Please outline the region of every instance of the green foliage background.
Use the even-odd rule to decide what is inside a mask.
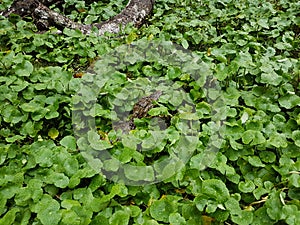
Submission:
[[[126,224],[171,224],[175,225],[224,224],[260,225],[281,224],[300,224],[300,60],[300,2],[296,0],[263,1],[259,0],[204,0],[200,1],[178,0],[157,0],[153,14],[142,28],[138,29],[128,26],[121,34],[99,37],[92,35],[86,36],[77,31],[66,29],[60,35],[55,28],[40,34],[29,18],[22,19],[17,16],[0,19],[0,205],[1,225],[33,224],[37,225]],[[119,46],[141,39],[150,40],[172,41],[196,53],[221,85],[226,103],[225,118],[225,129],[221,134],[223,141],[213,163],[203,171],[201,167],[201,154],[213,129],[210,125],[210,107],[198,84],[191,80],[188,74],[183,74],[175,68],[162,66],[158,63],[137,63],[128,67],[111,78],[114,85],[123,86],[130,79],[139,81],[148,76],[170,79],[177,85],[187,90],[196,107],[195,117],[200,121],[198,147],[196,152],[180,173],[161,183],[144,186],[127,186],[109,181],[92,169],[77,149],[72,126],[71,99],[80,80],[73,76],[81,76],[83,71],[100,56]],[[65,0],[63,6],[52,6],[53,9],[65,13],[72,19],[86,23],[105,20],[118,13],[126,5],[126,1],[91,1]],[[143,159],[161,155],[168,145],[147,156],[131,148],[128,143],[115,141],[111,147],[119,160],[128,162],[133,159],[140,164]],[[100,133],[105,138],[115,138],[109,123],[111,119],[109,106],[99,104],[98,118]],[[160,113],[171,115],[175,132],[167,134],[176,141],[176,133],[181,127],[175,122],[178,115],[174,112],[175,102],[161,101],[159,109],[152,111],[153,115]],[[119,90],[108,85],[104,87],[110,97],[116,97]],[[12,0],[2,0],[0,10],[6,9],[11,4]],[[140,141],[145,143],[149,137],[140,135]],[[148,123],[147,119],[139,123]]]

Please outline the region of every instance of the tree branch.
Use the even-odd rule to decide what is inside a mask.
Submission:
[[[155,0],[130,0],[125,8],[117,15],[111,18],[110,20],[99,23],[96,23],[89,25],[77,23],[66,17],[50,9],[42,3],[50,2],[43,0],[16,0],[10,8],[0,14],[6,17],[12,13],[17,14],[23,17],[26,16],[30,16],[33,18],[36,25],[39,30],[47,30],[50,26],[54,26],[60,28],[68,28],[81,30],[80,31],[85,34],[90,34],[94,26],[98,28],[98,35],[102,35],[106,32],[117,33],[120,31],[120,27],[125,27],[129,23],[133,23],[134,26],[138,27],[142,25],[147,16],[151,14],[154,4]]]

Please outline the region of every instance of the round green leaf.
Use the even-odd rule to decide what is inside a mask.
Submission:
[[[218,202],[216,203],[221,203],[225,202],[228,198],[229,196],[229,192],[224,182],[220,180],[216,179],[211,179],[207,180],[204,180],[202,184],[202,194],[205,196],[209,197],[209,199],[214,199]]]
[[[60,142],[61,145],[73,151],[76,151],[76,141],[75,137],[71,136],[65,136]]]
[[[266,201],[265,205],[267,208],[267,213],[270,218],[277,221],[281,219],[282,217],[282,203],[280,199],[281,191],[273,191],[269,196],[268,200]]]
[[[72,209],[74,207],[82,205],[78,202],[78,201],[70,199],[66,199],[61,202],[61,206],[66,209]]]
[[[130,212],[124,211],[118,211],[116,212],[115,212],[109,220],[110,222],[110,224],[127,225],[129,224]]]
[[[74,225],[78,225],[82,224],[81,222],[81,218],[76,214],[77,213],[71,210],[63,210],[62,213],[62,219],[60,224],[63,225],[70,225],[70,224]]]
[[[154,201],[150,207],[150,214],[155,220],[162,221],[162,222],[169,223],[169,218],[170,214],[175,212],[176,210],[176,206],[171,202],[165,198],[160,200]]]
[[[249,130],[245,131],[242,135],[242,140],[244,144],[248,144],[253,145],[263,144],[266,140],[262,133],[260,131],[252,130]]]
[[[275,134],[271,134],[271,136],[269,140],[268,141],[271,145],[277,148],[281,148],[280,147],[284,148],[288,146],[287,140],[286,139],[285,134],[273,133]]]
[[[126,177],[131,180],[136,181],[152,181],[155,179],[154,175],[154,171],[152,167],[150,166],[137,166],[125,165],[124,168],[124,172]]]
[[[171,213],[169,217],[169,220],[170,224],[175,225],[184,225],[186,224],[186,220],[178,213]]]
[[[264,164],[263,164],[258,156],[249,156],[248,158],[248,162],[252,165],[256,167],[263,167],[266,165]]]
[[[274,153],[270,151],[263,151],[259,153],[259,156],[262,161],[268,163],[272,163],[276,160],[276,156],[275,153]]]
[[[225,203],[225,205],[226,209],[230,211],[231,214],[240,214],[241,212],[241,208],[239,204],[239,201],[236,199],[232,197],[230,197]]]
[[[294,132],[293,130],[292,137],[293,141],[294,140],[296,145],[299,147],[300,147],[300,130],[295,130]]]
[[[276,86],[280,84],[283,79],[283,77],[279,76],[277,73],[273,72],[271,73],[262,73],[261,78],[261,82],[263,83],[270,84]]]
[[[291,175],[290,175],[289,179],[289,183],[293,186],[297,188],[300,188],[300,175],[298,174],[293,174]]]
[[[299,224],[300,222],[300,213],[299,208],[295,205],[284,205],[283,208],[283,217],[284,217],[286,222],[291,225],[294,224]]]
[[[299,106],[300,104],[300,97],[294,94],[288,94],[279,98],[279,102],[280,106],[281,106],[287,109],[290,109],[296,106]]]
[[[238,186],[239,190],[244,193],[246,193],[253,192],[255,188],[255,184],[250,180],[246,180],[248,181],[241,181]]]
[[[233,222],[240,225],[251,225],[253,220],[253,212],[244,210],[242,211],[238,214],[236,215],[232,215],[231,217]]]
[[[66,159],[63,165],[64,168],[67,175],[70,176],[74,175],[77,172],[79,168],[79,164],[76,158],[70,157]]]
[[[48,181],[54,184],[56,187],[63,188],[67,187],[69,183],[69,178],[62,173],[58,173],[53,171],[53,173],[52,171],[49,177],[48,175]]]
[[[26,60],[16,66],[15,69],[15,73],[20,76],[24,76],[26,77],[30,76],[30,75],[33,71],[33,65],[28,61]]]
[[[37,213],[37,218],[41,221],[43,225],[54,225],[58,224],[60,220],[62,215],[60,211],[59,212],[60,206],[60,204],[49,195],[44,195],[42,199],[34,206],[33,211],[33,212]]]
[[[44,167],[48,167],[52,166],[53,162],[53,152],[49,149],[43,149],[43,150],[39,152],[34,155],[36,160],[36,163],[40,164],[40,166]]]
[[[27,103],[24,103],[21,105],[20,106],[23,111],[28,112],[35,112],[40,110],[40,109],[44,106],[40,104],[35,102],[31,102]]]

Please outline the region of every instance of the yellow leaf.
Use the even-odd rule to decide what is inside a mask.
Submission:
[[[203,225],[211,225],[214,220],[214,218],[204,215],[202,217]]]
[[[55,128],[51,128],[48,132],[48,136],[52,139],[54,140],[58,137],[59,133],[59,131]]]

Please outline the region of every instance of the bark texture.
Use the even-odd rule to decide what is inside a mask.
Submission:
[[[150,109],[152,109],[154,106],[153,101],[157,101],[162,94],[162,92],[161,91],[157,91],[152,94],[148,96],[141,98],[133,107],[132,114],[128,117],[130,117],[130,120],[128,121],[122,122],[118,124],[113,128],[116,130],[121,129],[123,133],[127,133],[131,130],[135,129],[134,119],[140,119],[146,117]]]
[[[90,34],[92,31],[92,27],[94,26],[98,28],[98,35],[102,35],[106,32],[114,33],[118,33],[121,27],[125,27],[129,23],[133,23],[134,26],[138,27],[142,25],[147,16],[151,14],[155,0],[130,0],[124,9],[117,15],[111,18],[110,20],[99,23],[95,23],[91,25],[77,23],[66,17],[48,8],[46,5],[52,4],[59,1],[55,0],[16,0],[10,8],[0,14],[7,17],[12,13],[17,14],[23,17],[26,16],[31,16],[34,20],[39,30],[47,30],[50,26],[54,26],[60,29],[65,28],[77,29],[86,34]]]

